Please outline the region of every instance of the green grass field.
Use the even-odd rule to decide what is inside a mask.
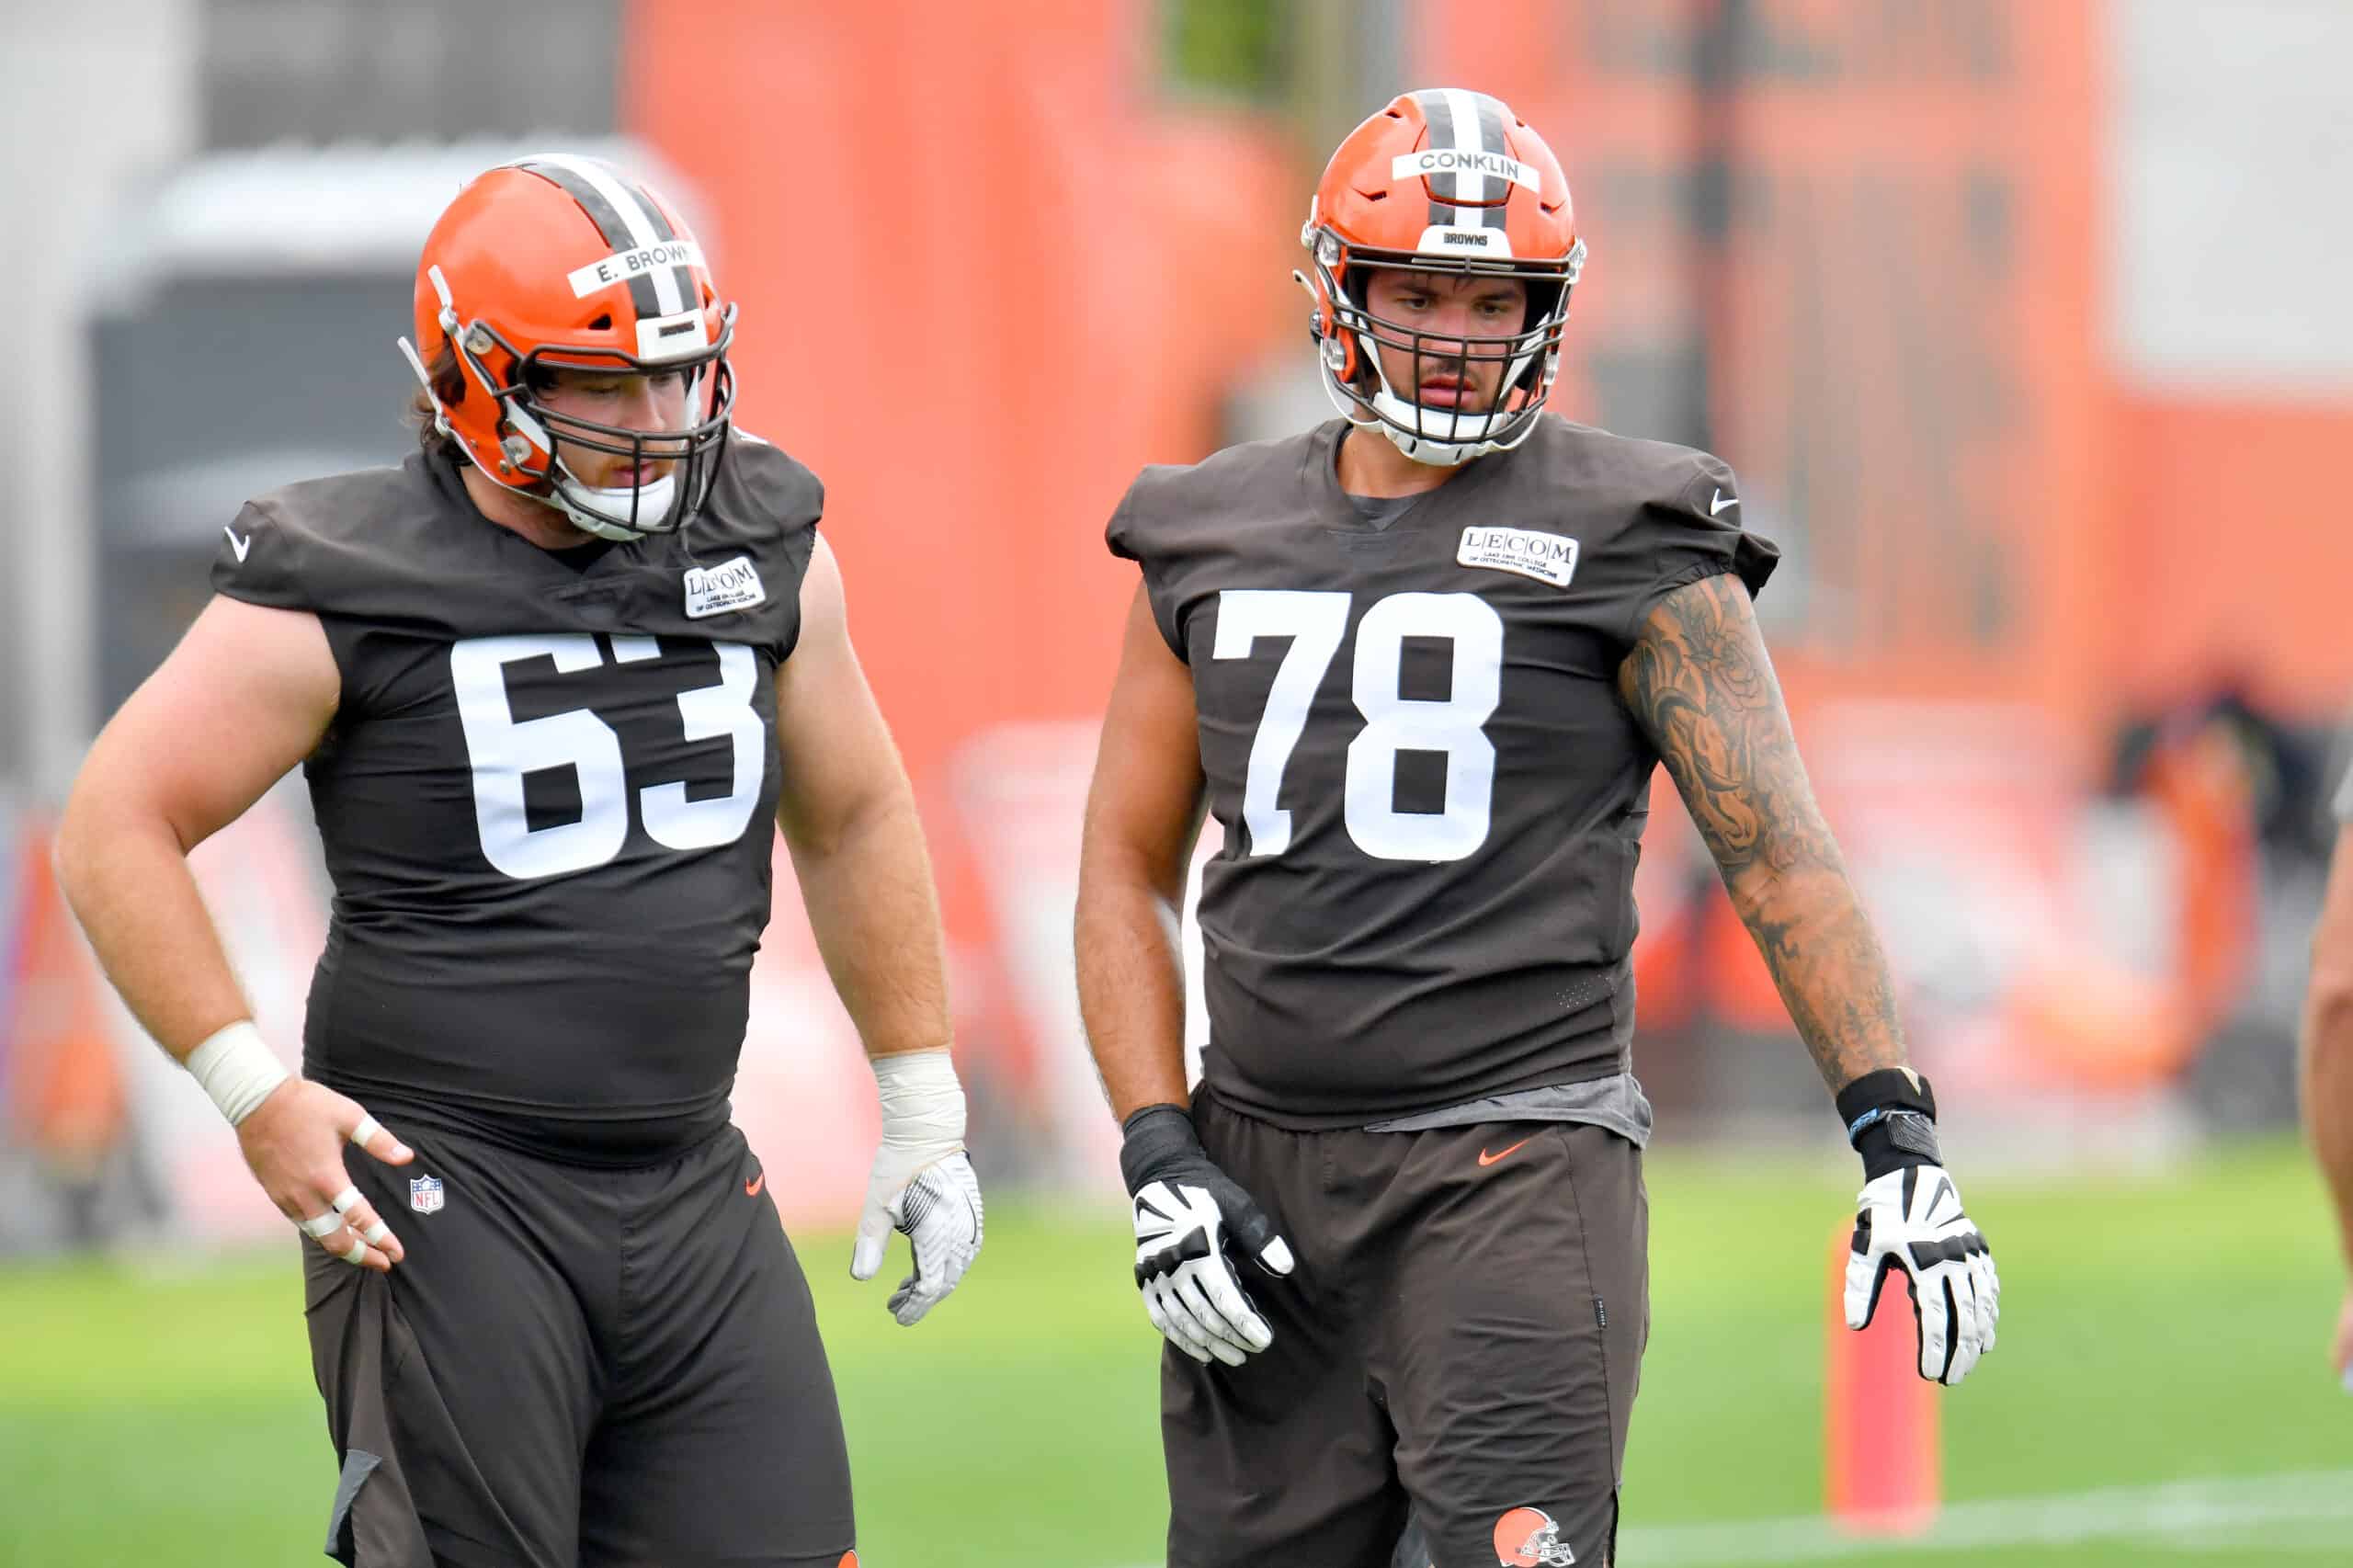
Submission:
[[[2342,1285],[2316,1181],[2292,1144],[2270,1143],[2212,1154],[2164,1177],[1972,1183],[1969,1204],[1995,1244],[2006,1287],[2000,1346],[1966,1385],[1942,1394],[1949,1500],[2024,1499],[2185,1479],[2335,1471],[2305,1485],[2346,1489],[2346,1509],[2152,1520],[2144,1535],[1836,1552],[1845,1564],[2214,1568],[2255,1562],[2353,1563],[2353,1403],[2325,1373],[2324,1342]],[[843,1397],[861,1505],[861,1556],[870,1568],[1120,1568],[1156,1562],[1165,1516],[1154,1411],[1155,1340],[1131,1296],[1120,1217],[1098,1211],[1075,1221],[1006,1200],[992,1208],[987,1254],[961,1293],[918,1330],[899,1330],[881,1307],[887,1286],[850,1283],[845,1237],[801,1237]],[[256,1568],[315,1562],[335,1471],[304,1353],[297,1270],[284,1253],[173,1275],[94,1261],[0,1271],[0,1563],[11,1568]],[[1814,1514],[1821,1499],[1819,1388],[1826,1249],[1851,1186],[1836,1171],[1662,1156],[1653,1161],[1654,1324],[1630,1457],[1622,1562],[1706,1562],[1688,1526]],[[1722,1562],[1803,1561],[1760,1555],[1767,1532],[1730,1531]]]

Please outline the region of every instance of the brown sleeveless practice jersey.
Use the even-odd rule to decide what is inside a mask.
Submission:
[[[749,967],[767,918],[777,786],[774,676],[799,633],[799,595],[823,501],[816,478],[778,449],[737,434],[704,509],[678,534],[551,554],[480,516],[449,462],[415,455],[401,465],[295,484],[251,502],[225,531],[213,585],[239,600],[317,613],[342,676],[339,711],[305,770],[334,891],[329,937],[313,978],[306,1027],[306,1072],[371,1107],[442,1119],[562,1157],[622,1161],[665,1150],[722,1122],[746,1019]]]
[[[1362,1123],[1521,1088],[1589,1079],[1626,1070],[1632,1001],[1625,960],[1636,926],[1631,889],[1656,754],[1617,694],[1615,676],[1648,611],[1672,588],[1728,570],[1758,590],[1778,559],[1774,546],[1740,529],[1734,476],[1718,459],[1687,448],[1620,437],[1547,415],[1520,447],[1480,459],[1376,530],[1339,488],[1333,463],[1346,424],[1226,450],[1195,466],[1145,469],[1109,524],[1111,550],[1140,562],[1155,621],[1193,677],[1210,807],[1226,835],[1201,883],[1211,1090],[1242,1110],[1294,1127]]]

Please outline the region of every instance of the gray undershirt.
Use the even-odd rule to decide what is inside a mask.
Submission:
[[[1415,1131],[1490,1122],[1579,1122],[1601,1126],[1629,1140],[1639,1148],[1646,1147],[1653,1127],[1653,1108],[1631,1072],[1608,1077],[1513,1092],[1367,1125],[1366,1131]]]

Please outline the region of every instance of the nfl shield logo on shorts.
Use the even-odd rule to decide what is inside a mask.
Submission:
[[[411,1208],[420,1214],[432,1214],[443,1209],[445,1195],[442,1179],[434,1176],[425,1176],[411,1178],[409,1185]]]

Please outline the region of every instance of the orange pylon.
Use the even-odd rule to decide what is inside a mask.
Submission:
[[[1824,1370],[1825,1510],[1839,1527],[1860,1535],[1907,1536],[1922,1533],[1933,1523],[1940,1504],[1940,1431],[1937,1385],[1918,1377],[1915,1318],[1900,1273],[1887,1277],[1871,1325],[1858,1333],[1846,1327],[1843,1304],[1847,1263],[1851,1251],[1852,1221],[1836,1231],[1831,1254]]]
[[[41,821],[27,822],[20,839],[6,1040],[6,1106],[16,1132],[51,1168],[69,1179],[92,1180],[122,1136],[126,1122],[126,1090],[101,990],[104,982],[73,920],[51,869],[51,833]]]

